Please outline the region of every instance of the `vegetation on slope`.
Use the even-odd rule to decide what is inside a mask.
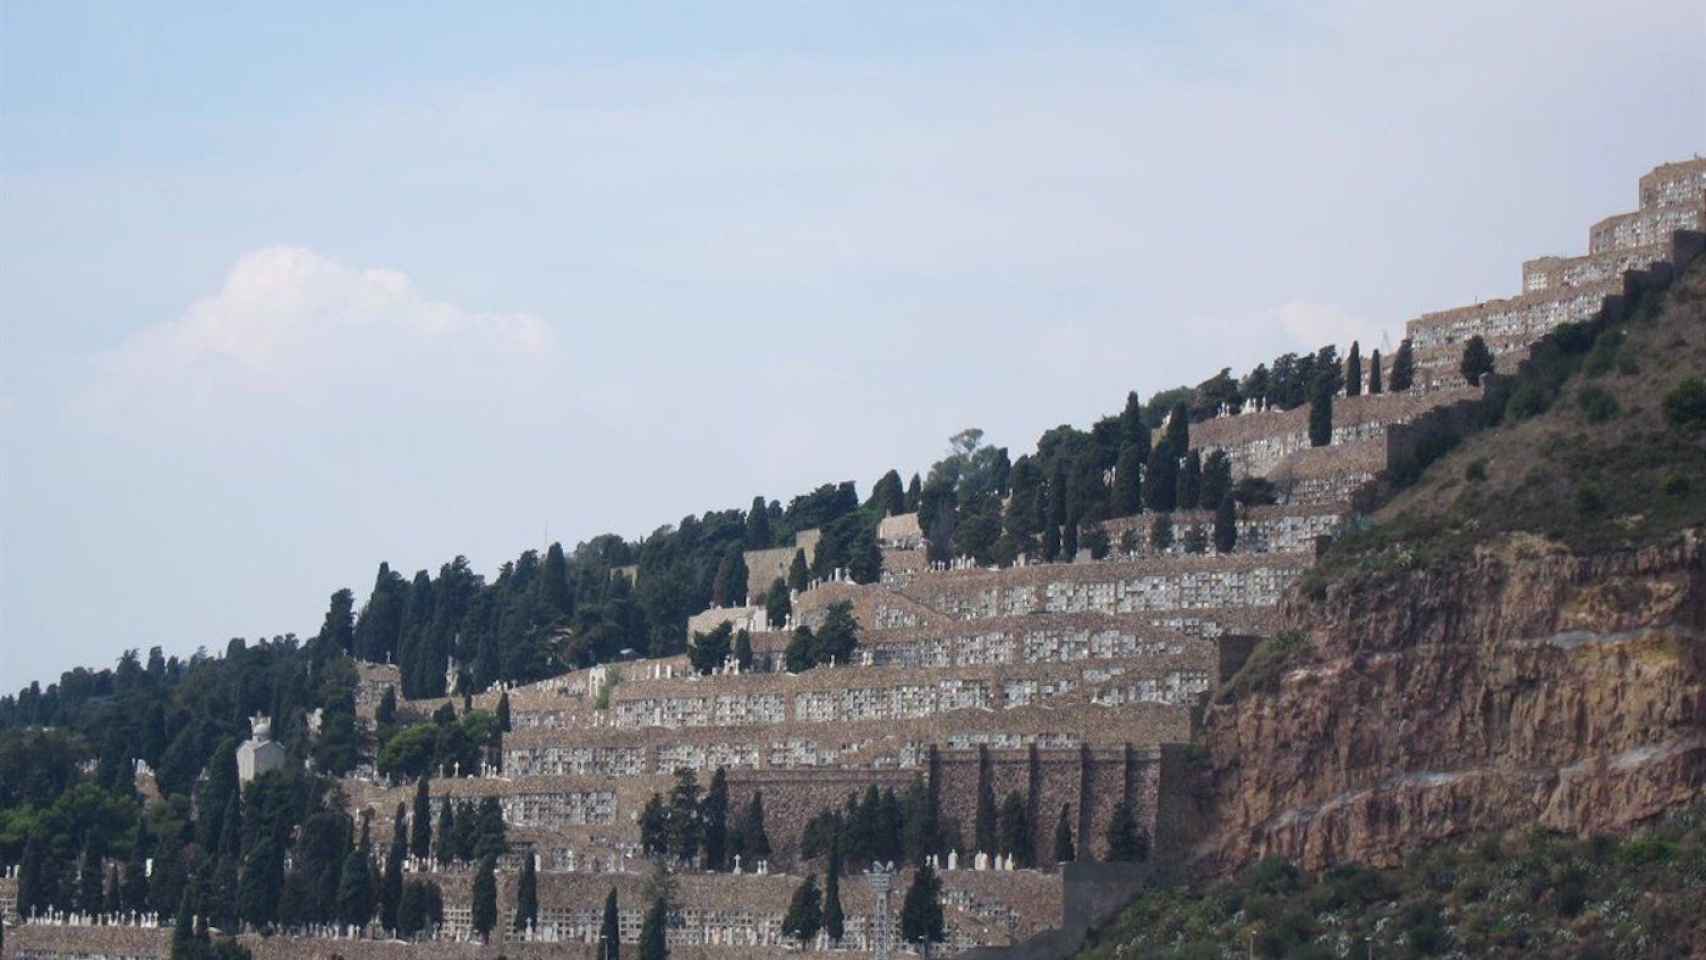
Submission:
[[[1706,812],[1695,808],[1632,837],[1579,840],[1537,830],[1522,837],[1482,836],[1420,852],[1400,869],[1380,870],[1345,865],[1310,877],[1282,859],[1262,861],[1231,882],[1154,891],[1138,898],[1112,923],[1093,935],[1086,960],[1140,957],[1161,960],[1227,960],[1249,956],[1269,958],[1457,957],[1526,958],[1682,958],[1706,947]]]
[[[1415,456],[1395,461],[1381,487],[1362,507],[1372,508],[1359,529],[1337,541],[1305,582],[1318,587],[1332,576],[1422,567],[1467,556],[1476,546],[1510,534],[1529,534],[1581,552],[1623,549],[1661,543],[1706,522],[1706,330],[1706,258],[1696,258],[1667,289],[1644,291],[1626,310],[1603,313],[1593,321],[1563,325],[1537,343],[1515,376],[1494,379],[1481,400],[1462,410],[1439,412],[1416,424],[1421,437]]]

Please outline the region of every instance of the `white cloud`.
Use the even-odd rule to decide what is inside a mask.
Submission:
[[[99,376],[85,399],[99,407],[130,412],[140,405],[162,412],[205,412],[242,398],[268,395],[314,406],[346,389],[368,390],[380,383],[395,395],[471,378],[491,388],[528,379],[523,375],[547,365],[556,348],[553,328],[533,315],[483,312],[428,298],[402,273],[392,270],[350,267],[304,247],[271,246],[239,256],[217,291],[194,302],[179,318],[144,327],[97,361]]]

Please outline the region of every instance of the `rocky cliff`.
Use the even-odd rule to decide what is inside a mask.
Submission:
[[[1517,533],[1475,550],[1472,557],[1424,571],[1397,569],[1345,578],[1314,591],[1292,590],[1284,610],[1286,626],[1303,635],[1276,680],[1209,708],[1204,718],[1208,793],[1218,826],[1197,851],[1208,868],[1223,872],[1264,856],[1285,855],[1308,869],[1348,860],[1386,866],[1436,840],[1471,832],[1531,826],[1584,834],[1628,828],[1696,799],[1706,774],[1706,548],[1691,534],[1669,547],[1584,556]]]

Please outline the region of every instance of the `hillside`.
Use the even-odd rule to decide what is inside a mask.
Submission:
[[[1279,632],[1259,646],[1204,716],[1202,800],[1214,827],[1194,855],[1201,876],[1227,879],[1143,897],[1098,936],[1092,956],[1214,957],[1249,950],[1271,957],[1358,956],[1367,937],[1376,955],[1569,956],[1689,956],[1699,949],[1701,835],[1692,808],[1706,779],[1706,740],[1698,731],[1706,696],[1706,553],[1706,428],[1695,386],[1706,369],[1706,259],[1696,257],[1665,290],[1663,274],[1589,323],[1562,328],[1538,342],[1521,368],[1475,400],[1417,421],[1409,438],[1422,453],[1360,494],[1371,509],[1285,597]],[[1635,830],[1636,840],[1571,840]]]

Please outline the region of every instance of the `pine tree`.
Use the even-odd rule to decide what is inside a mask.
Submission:
[[[992,780],[992,764],[987,746],[980,745],[978,756],[978,777],[975,816],[975,844],[978,852],[993,853],[998,850],[997,817]]]
[[[620,960],[620,929],[617,890],[613,887],[609,890],[604,906],[598,944],[595,960]]]
[[[1363,373],[1359,342],[1353,341],[1346,358],[1344,378],[1346,396],[1357,396],[1362,393]]]
[[[783,934],[796,940],[803,945],[815,938],[823,926],[822,898],[815,876],[807,876],[794,893],[782,924]]]
[[[471,897],[471,925],[484,942],[489,942],[489,936],[497,923],[497,892],[495,874],[496,857],[488,856],[481,860],[473,881]]]
[[[1479,386],[1483,376],[1494,370],[1494,358],[1483,337],[1478,334],[1470,337],[1465,345],[1460,364],[1460,372],[1470,386]]]
[[[943,942],[945,938],[945,922],[940,897],[940,882],[929,864],[918,866],[904,899],[901,914],[902,937],[906,942],[918,945],[927,959],[931,944]]]
[[[845,931],[845,919],[840,896],[840,876],[842,868],[842,857],[839,842],[832,844],[825,886],[823,916],[824,928],[833,942],[840,943]]]
[[[1368,392],[1372,395],[1383,394],[1382,371],[1380,351],[1376,349],[1371,352],[1369,369]]]
[[[1333,426],[1333,406],[1334,394],[1329,380],[1322,378],[1318,383],[1310,404],[1308,429],[1311,445],[1315,447],[1327,446],[1331,443]]]
[[[1393,359],[1389,375],[1389,387],[1392,392],[1403,392],[1411,390],[1415,365],[1411,341],[1406,338],[1401,341]]]
[[[1214,542],[1216,551],[1223,554],[1232,552],[1236,544],[1238,535],[1235,502],[1231,494],[1227,493],[1223,495],[1216,510],[1214,522]]]
[[[653,901],[644,918],[640,935],[639,952],[639,960],[667,960],[669,954],[666,934],[668,923],[668,905],[662,897],[656,897]]]
[[[513,924],[513,929],[518,932],[524,932],[537,922],[539,907],[535,860],[537,855],[529,850],[524,857],[522,869],[517,885],[517,902]]]
[[[1142,470],[1143,460],[1134,444],[1126,443],[1121,449],[1115,472],[1114,505],[1115,513],[1120,516],[1132,516],[1142,511]]]
[[[409,837],[410,851],[415,857],[424,858],[431,854],[432,838],[430,791],[430,776],[424,775],[419,778],[414,796]],[[445,805],[447,811],[449,806],[448,800]]]
[[[1201,484],[1202,474],[1200,452],[1196,450],[1189,450],[1183,458],[1183,465],[1178,475],[1177,490],[1175,501],[1177,510],[1197,510],[1200,505]]]
[[[1076,861],[1076,851],[1074,846],[1068,805],[1063,804],[1057,823],[1054,839],[1054,861],[1058,864]]]
[[[803,548],[796,550],[794,557],[790,565],[788,577],[788,585],[794,592],[803,592],[807,589],[810,579],[810,569]]]
[[[726,771],[720,765],[714,772],[710,786],[700,806],[700,813],[703,826],[705,858],[705,870],[721,872],[727,868],[728,810],[728,791]]]

